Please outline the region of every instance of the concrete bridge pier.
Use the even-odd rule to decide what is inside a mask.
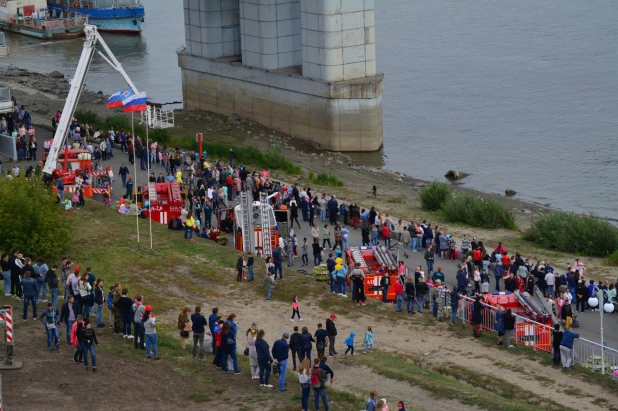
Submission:
[[[376,73],[375,49],[374,0],[184,0],[186,46],[178,51],[178,61],[182,74],[184,106],[188,110],[205,110],[227,115],[233,112],[284,133],[333,151],[374,151],[381,148],[383,140],[382,109],[383,75]]]

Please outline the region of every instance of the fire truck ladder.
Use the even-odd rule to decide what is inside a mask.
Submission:
[[[269,203],[267,194],[261,191],[260,196],[260,213],[261,217],[262,239],[262,256],[270,256],[272,253],[271,235],[270,228],[271,230],[269,211]]]
[[[251,203],[247,193],[243,191],[240,195],[241,211],[241,224],[243,247],[243,251],[248,252],[254,252],[253,239],[254,236],[251,228],[253,225],[253,216]]]

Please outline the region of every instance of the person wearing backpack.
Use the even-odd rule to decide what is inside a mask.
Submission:
[[[320,368],[320,359],[315,357],[314,361],[314,365],[311,371],[311,377],[310,382],[311,386],[314,390],[314,397],[315,407],[316,411],[319,411],[319,401],[321,397],[323,404],[326,411],[329,411],[329,407],[327,399],[326,390],[326,382],[328,378],[324,370]]]

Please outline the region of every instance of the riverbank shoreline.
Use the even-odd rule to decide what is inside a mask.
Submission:
[[[278,146],[291,161],[303,168],[304,176],[287,175],[279,172],[273,173],[275,178],[308,186],[315,186],[307,176],[310,171],[314,173],[327,172],[345,182],[343,187],[318,186],[319,191],[336,194],[339,199],[347,198],[365,207],[375,206],[377,210],[410,221],[426,220],[434,226],[447,227],[450,233],[459,238],[465,233],[469,238],[476,237],[492,244],[501,241],[506,244],[509,250],[515,250],[533,259],[551,259],[561,268],[573,263],[576,256],[538,248],[521,240],[519,232],[504,229],[492,230],[481,229],[442,221],[438,214],[424,211],[420,208],[419,191],[431,182],[378,166],[368,166],[355,161],[354,156],[349,154],[319,150],[311,145],[242,118],[230,118],[207,112],[190,112],[175,110],[176,127],[170,131],[174,137],[194,136],[196,132],[204,132],[204,140],[237,146],[253,146],[266,150]],[[51,116],[63,108],[69,85],[66,79],[48,74],[43,74],[13,67],[0,68],[0,76],[16,98],[19,105],[25,105],[30,112],[37,127],[51,128]],[[553,211],[548,206],[512,197],[466,188],[459,179],[449,186],[455,191],[469,192],[479,197],[493,199],[500,202],[513,210],[519,230],[524,231],[531,226],[536,216]],[[104,108],[108,97],[100,93],[84,90],[80,99],[79,108],[93,111],[102,118],[123,112]],[[618,270],[605,266],[602,259],[586,257],[601,275],[615,278]],[[378,196],[373,198],[371,188],[375,184],[378,188]],[[443,176],[437,176],[437,181],[447,181]]]

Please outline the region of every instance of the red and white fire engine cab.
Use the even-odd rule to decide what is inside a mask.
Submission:
[[[371,298],[382,299],[382,288],[380,285],[380,281],[384,276],[388,276],[392,285],[397,279],[397,258],[389,254],[389,250],[385,247],[381,246],[372,247],[371,245],[365,247],[352,247],[346,250],[346,257],[348,265],[350,271],[354,264],[358,262],[365,276],[365,296]],[[396,297],[393,286],[390,286],[386,297],[387,301],[394,301]]]
[[[164,183],[148,183],[144,188],[141,194],[142,198],[142,204],[149,200],[149,208],[144,210],[144,214],[153,221],[167,225],[169,221],[180,217],[184,202],[180,186],[178,182],[166,182]]]

